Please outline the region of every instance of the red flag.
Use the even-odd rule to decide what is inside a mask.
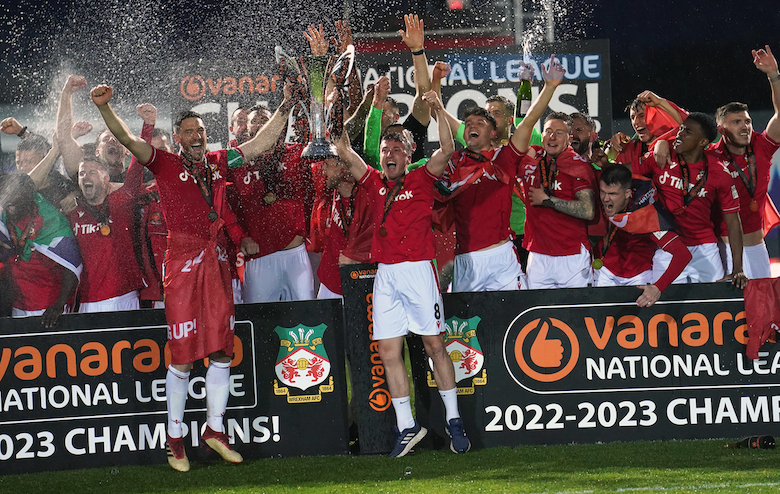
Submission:
[[[748,327],[748,342],[746,350],[747,357],[751,359],[758,359],[758,349],[768,340],[774,342],[774,334],[780,327],[780,278],[763,278],[761,279],[753,279],[749,281],[744,291],[745,311]]]
[[[780,223],[780,216],[770,196],[767,194],[764,206],[764,213],[762,217],[762,225],[764,237],[775,227]]]
[[[680,126],[673,117],[660,108],[647,106],[645,112],[645,116],[647,128],[654,136],[660,136],[671,130],[675,130]],[[686,119],[689,113],[672,102],[668,101],[673,108],[679,113],[683,121]]]

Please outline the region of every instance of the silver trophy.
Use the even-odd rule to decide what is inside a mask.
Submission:
[[[325,97],[329,79],[327,73],[329,56],[309,56],[298,60],[286,54],[281,47],[275,47],[276,59],[280,63],[283,80],[296,80],[299,74],[308,94],[298,102],[302,115],[308,122],[308,135],[305,140],[309,141],[302,153],[301,158],[319,160],[338,157],[336,148],[326,137],[329,128],[333,138],[340,137],[343,127],[343,109],[346,96],[345,83],[354,66],[354,47],[350,44],[347,49],[338,59],[331,70],[330,78],[340,94],[336,101],[325,106]]]

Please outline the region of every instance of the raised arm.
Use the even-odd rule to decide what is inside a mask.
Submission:
[[[548,70],[542,65],[542,74],[545,84],[537,99],[532,103],[526,116],[516,129],[511,139],[513,144],[519,151],[524,153],[528,150],[532,133],[536,124],[543,114],[549,104],[556,89],[561,82],[566,71],[560,63],[554,59],[556,55],[552,54],[550,61]]]
[[[60,153],[57,139],[55,134],[52,140],[52,145],[50,150],[45,156],[33,169],[28,172],[28,174],[35,184],[36,189],[40,190],[44,185],[49,174]]]
[[[353,69],[350,73],[348,81],[349,87],[348,91],[349,97],[349,104],[345,108],[345,118],[354,114],[358,109],[363,91],[361,80],[358,74],[358,71]],[[337,53],[343,53],[347,50],[348,46],[353,44],[352,31],[347,21],[341,20],[335,21],[335,26],[337,37],[331,37],[331,41],[337,48]]]
[[[353,150],[347,133],[345,132],[337,142],[335,143],[338,151],[339,156],[355,179],[359,181],[364,176],[367,171],[368,166],[357,153]]]
[[[671,105],[667,99],[660,97],[651,91],[649,90],[645,90],[636,97],[648,106],[658,108],[662,110],[673,118],[677,124],[681,124],[685,118]]]
[[[436,176],[441,176],[450,158],[454,152],[454,142],[450,125],[445,118],[440,118],[440,113],[444,111],[442,103],[435,91],[431,90],[423,95],[424,100],[430,108],[430,112],[436,115],[437,127],[439,134],[439,139],[440,147],[435,151],[426,165],[430,173]]]
[[[127,126],[116,114],[110,106],[109,103],[113,95],[113,88],[106,85],[101,85],[91,89],[91,97],[98,109],[105,123],[116,139],[130,151],[133,156],[142,164],[147,164],[151,159],[153,152],[152,146],[139,137],[132,134]]]
[[[133,156],[127,170],[124,185],[121,187],[122,191],[132,197],[140,196],[143,186],[143,178],[144,168],[134,156]],[[157,117],[157,110],[155,106],[149,103],[145,103],[137,106],[137,114],[143,119],[143,126],[141,134],[141,138],[146,142],[150,143]]]
[[[752,50],[753,58],[753,62],[756,67],[767,75],[771,89],[774,112],[767,125],[766,129],[766,133],[769,138],[776,142],[780,142],[780,75],[777,62],[769,46],[766,44],[764,49],[756,50]]]
[[[381,119],[385,102],[390,91],[390,79],[386,76],[381,76],[374,85],[374,94],[368,117],[365,124],[364,141],[364,154],[369,164],[376,169],[380,169],[379,162],[379,150],[382,131],[382,126]]]
[[[364,127],[371,108],[374,94],[374,85],[370,84],[367,90],[355,112],[345,121],[344,126],[345,131],[349,134],[350,139],[353,140],[358,137],[361,131]]]
[[[70,75],[67,80],[62,90],[58,106],[56,130],[65,169],[68,175],[72,177],[77,176],[79,165],[83,159],[84,154],[81,147],[72,135],[73,125],[72,95],[76,92],[86,87],[86,78],[75,75]]]
[[[271,149],[275,146],[280,134],[287,127],[288,117],[294,106],[292,103],[293,91],[292,85],[288,83],[284,88],[284,99],[270,119],[256,134],[252,139],[238,146],[244,156],[244,162],[251,161],[261,154]]]
[[[404,16],[406,31],[402,30],[398,31],[405,43],[412,53],[413,61],[415,72],[415,82],[416,92],[414,101],[412,107],[411,115],[419,122],[426,127],[430,121],[430,106],[424,102],[422,98],[424,94],[431,90],[431,83],[428,64],[424,49],[424,25],[423,20],[419,19],[417,15],[408,14]]]
[[[3,133],[11,135],[15,135],[20,138],[24,138],[30,134],[30,131],[28,131],[26,126],[22,127],[22,125],[13,117],[7,117],[0,122],[0,129]]]

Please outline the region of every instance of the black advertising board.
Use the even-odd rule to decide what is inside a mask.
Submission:
[[[582,40],[536,45],[533,53],[524,54],[521,46],[516,45],[425,51],[430,66],[437,61],[449,62],[452,70],[442,83],[441,92],[447,111],[461,118],[467,108],[475,105],[484,107],[486,98],[501,94],[514,103],[519,83],[518,72],[521,62],[529,63],[535,68],[534,99],[543,85],[541,66],[549,63],[550,54],[554,54],[567,70],[564,81],[558,88],[549,106],[551,111],[584,112],[594,117],[601,136],[612,136],[612,114],[609,42],[605,40]],[[223,65],[218,61],[184,65],[173,70],[175,92],[170,97],[172,114],[192,109],[202,114],[209,133],[209,149],[226,147],[230,114],[240,106],[248,108],[257,103],[267,103],[273,110],[281,100],[282,85],[279,81],[278,71],[270,45],[263,62],[244,67],[235,64]],[[410,111],[415,93],[412,57],[408,51],[385,53],[357,53],[355,64],[365,88],[383,75],[389,75],[391,82],[391,96],[401,104],[401,122]],[[431,125],[425,152],[429,156],[437,146],[436,126]]]
[[[753,362],[744,356],[747,330],[742,292],[725,283],[669,286],[656,306],[637,308],[638,289],[629,287],[444,294],[447,348],[455,367],[460,409],[474,447],[734,437],[770,433],[780,421],[780,353],[776,344],[767,343]],[[3,474],[117,465],[164,463],[166,328],[162,311],[139,311],[64,316],[55,332],[40,329],[39,318],[3,319],[0,340],[0,464]],[[346,387],[344,353],[348,355],[361,454],[384,454],[392,448],[395,419],[376,342],[372,340],[374,264],[342,267],[345,305],[336,300],[240,305],[236,308],[234,368],[231,373],[231,395],[225,424],[239,451],[248,459],[276,456],[346,454],[348,450]],[[443,406],[419,338],[408,338],[417,418],[430,432],[420,447],[445,447]],[[185,419],[188,453],[195,462],[213,458],[197,447],[197,430],[205,425],[204,364],[198,362],[193,370]]]
[[[448,350],[455,365],[460,407],[471,441],[478,447],[650,440],[732,437],[770,432],[780,420],[780,397],[777,374],[780,369],[780,353],[766,345],[758,360],[750,361],[744,355],[747,333],[742,292],[725,283],[671,286],[658,303],[651,308],[638,308],[635,301],[640,292],[635,288],[568,289],[515,292],[444,294]],[[434,433],[443,435],[443,408],[428,368],[423,367],[424,376],[416,376],[416,382],[428,382],[426,387],[417,386],[416,392],[427,397],[417,401],[417,417],[428,417]],[[430,403],[430,410],[419,408],[425,402]]]
[[[0,463],[4,474],[117,465],[165,463],[165,435],[166,413],[165,376],[168,361],[165,318],[162,310],[141,310],[132,312],[64,315],[55,331],[43,331],[40,326],[40,318],[3,319],[0,340]],[[240,305],[236,307],[235,349],[225,427],[245,459],[282,456],[347,454],[348,450],[346,386],[340,302],[328,300],[284,303]],[[198,445],[199,433],[205,426],[205,362],[196,362],[191,375],[185,419],[185,444],[191,460],[213,459]]]
[[[355,412],[361,454],[378,454],[390,452],[393,447],[395,438],[392,429],[395,424],[395,418],[380,356],[377,342],[373,340],[373,284],[377,268],[377,264],[354,264],[341,267],[342,285],[344,293],[344,313],[346,348],[349,363],[352,388],[352,406]]]

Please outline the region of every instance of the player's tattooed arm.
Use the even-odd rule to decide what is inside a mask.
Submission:
[[[554,205],[554,209],[558,211],[573,217],[590,221],[594,218],[595,211],[594,192],[590,189],[586,189],[580,191],[575,194],[576,200],[566,200],[554,197],[551,198]]]

